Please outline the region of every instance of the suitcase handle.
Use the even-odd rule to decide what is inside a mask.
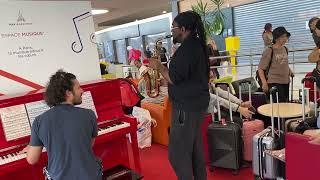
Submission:
[[[270,92],[270,96],[271,112],[272,112],[271,115],[272,132],[272,137],[275,138],[275,132],[274,128],[275,130],[274,123],[275,125],[274,120],[273,104],[273,99],[272,95],[275,94],[276,94],[276,103],[278,104],[278,108],[279,106],[279,102],[278,91],[277,87],[272,87],[269,91]],[[280,131],[280,123],[279,112],[278,111],[278,126],[278,127]],[[278,110],[279,111],[279,107],[278,109]]]
[[[226,86],[230,88],[230,85],[228,83],[218,82],[220,83],[215,83],[215,87],[224,86]]]
[[[247,83],[249,84],[249,100],[252,104],[252,101],[251,97],[252,99],[251,94],[251,81],[247,80],[248,81],[241,82],[239,86],[239,99],[242,100],[242,87],[241,89],[242,85],[242,84]],[[240,117],[242,120],[242,116],[240,113]]]
[[[253,83],[249,80],[245,80],[239,83],[239,87],[240,86],[243,84],[249,83],[247,84],[251,84]]]
[[[302,82],[302,83],[304,87],[304,82],[306,81],[310,81],[314,83],[314,90],[313,88],[314,96],[314,108],[315,116],[316,118],[318,113],[317,112],[317,91],[316,78],[312,76],[308,76],[308,77],[303,78],[301,82]],[[304,98],[304,89],[302,94],[303,96]],[[306,111],[302,112],[305,113],[305,112]]]

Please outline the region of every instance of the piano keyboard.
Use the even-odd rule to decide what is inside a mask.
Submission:
[[[115,131],[123,128],[130,127],[130,124],[126,122],[119,122],[114,124],[113,124],[109,126],[107,126],[103,128],[98,128],[98,136],[101,135]]]
[[[17,152],[13,152],[15,153],[6,154],[8,155],[2,156],[0,158],[0,165],[2,165],[13,162],[19,160],[23,159],[27,157],[27,154],[26,153],[20,154]],[[45,148],[43,148],[42,152],[46,152]]]
[[[124,122],[119,122],[111,125],[107,126],[103,128],[98,128],[98,136],[101,135],[109,133],[123,128],[130,127],[130,123]],[[18,152],[14,152],[0,157],[0,165],[8,164],[9,163],[26,158],[27,154],[26,153],[20,154]],[[42,151],[43,152],[45,152],[46,151],[44,147]]]

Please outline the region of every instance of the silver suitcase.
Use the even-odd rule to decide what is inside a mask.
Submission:
[[[272,123],[271,122],[272,126],[265,129],[261,132],[257,134],[253,137],[253,162],[252,160],[253,171],[255,178],[262,179],[276,179],[277,177],[278,161],[274,158],[268,155],[263,151],[268,150],[276,150],[278,147],[278,137],[276,137],[274,130],[274,118],[272,115],[271,119]],[[272,93],[273,93],[270,89],[270,102],[273,107],[272,97]],[[274,90],[278,100],[278,94],[274,88]],[[280,126],[278,122],[278,127],[280,130]]]

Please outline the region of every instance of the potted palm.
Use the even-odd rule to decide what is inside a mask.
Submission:
[[[201,0],[200,0],[194,5],[191,6],[192,10],[200,15],[203,23],[206,35],[208,39],[212,34],[219,35],[221,34],[223,30],[224,20],[224,15],[222,11],[222,6],[224,5],[225,1],[226,0],[210,0],[212,4],[208,4],[206,1],[205,3]]]

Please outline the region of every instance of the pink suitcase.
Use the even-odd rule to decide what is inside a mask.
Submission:
[[[254,135],[264,130],[264,123],[262,120],[254,119],[243,119],[242,136],[244,145],[243,148],[243,160],[248,161],[252,161],[252,143]],[[249,85],[249,101],[251,101],[251,81],[246,81],[248,82],[242,82],[239,86],[239,97],[241,100],[241,85],[244,83],[248,83]]]
[[[242,136],[244,145],[243,152],[243,159],[246,161],[252,161],[252,143],[254,135],[264,130],[264,125],[263,121],[255,119],[253,120],[244,120],[242,130]]]

